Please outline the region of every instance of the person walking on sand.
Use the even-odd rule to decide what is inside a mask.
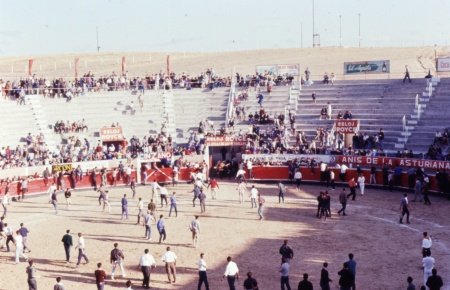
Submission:
[[[51,197],[52,203],[54,207],[56,215],[57,213],[58,215],[58,207],[57,202],[58,204],[57,196],[57,192],[55,189],[54,192],[53,192]]]
[[[281,203],[281,200],[284,204],[284,197],[286,190],[286,189],[284,185],[280,180],[278,183],[278,187],[279,193],[278,195],[279,199],[279,203]]]
[[[406,213],[406,220],[409,225],[410,221],[409,222],[410,215],[410,210],[412,210],[412,209],[409,204],[407,196],[407,194],[404,194],[404,196],[401,201],[400,208],[401,212],[402,211],[399,222],[401,225],[403,222],[403,218]]]
[[[346,217],[345,209],[346,211],[347,200],[347,196],[345,190],[345,188],[344,187],[339,196],[339,202],[341,203],[342,207],[338,212],[339,216],[340,215],[342,211],[344,217],[345,215]]]
[[[69,189],[68,187],[64,193],[64,196],[66,200],[66,204],[67,206],[66,208],[68,211],[69,207],[70,203],[71,205],[71,191]]]
[[[139,262],[138,269],[142,270],[143,276],[143,282],[142,284],[145,289],[149,289],[151,270],[155,268],[156,266],[156,262],[153,256],[150,254],[148,249],[144,249],[144,254],[140,257]]]
[[[284,240],[282,245],[279,250],[279,254],[287,261],[285,262],[289,263],[291,259],[292,260],[294,256],[294,252],[292,248],[288,245],[288,240]]]
[[[36,273],[36,269],[34,266],[34,261],[30,259],[28,262],[29,266],[28,265],[26,269],[27,277],[28,277],[27,281],[29,288],[29,290],[37,290],[37,283],[36,279],[37,277]]]
[[[203,282],[205,285],[206,290],[209,290],[209,284],[206,272],[207,268],[208,268],[206,263],[204,260],[204,253],[200,253],[200,258],[198,262],[198,267],[199,279],[198,283],[197,290],[201,290]]]
[[[24,250],[28,250],[28,253],[31,252],[31,251],[27,245],[27,242],[29,230],[26,227],[25,228],[23,223],[20,224],[19,232],[22,237],[23,240],[24,252],[26,251]]]
[[[360,190],[360,194],[363,195],[364,195],[365,183],[365,178],[363,174],[361,173],[358,178],[357,180]]]
[[[258,213],[261,221],[264,217],[263,215],[265,199],[262,197],[260,193],[258,193]]]
[[[122,211],[122,215],[121,220],[123,220],[124,215],[126,215],[126,219],[130,218],[128,216],[128,201],[126,197],[128,195],[124,194],[124,196],[121,200]]]
[[[160,236],[159,239],[159,244],[161,244],[161,240],[164,244],[165,243],[166,237],[166,232],[164,223],[163,219],[163,215],[160,215],[160,218],[157,223],[157,228]]]
[[[166,248],[166,253],[163,255],[161,259],[165,264],[166,271],[169,283],[176,283],[176,263],[177,257],[175,253],[171,251],[171,250],[170,246]],[[171,280],[171,276],[173,276],[173,281]]]
[[[152,215],[150,210],[148,210],[146,215],[145,215],[143,220],[143,224],[145,228],[145,238],[151,241],[151,234],[152,232],[151,227],[153,223],[155,220],[154,216]]]
[[[3,197],[2,202],[2,206],[4,210],[3,215],[3,217],[6,217],[7,215],[7,206],[10,205],[10,198],[11,200],[9,193],[5,193],[5,195]]]
[[[235,281],[239,281],[239,270],[237,264],[233,261],[232,260],[231,256],[227,256],[227,262],[228,262],[223,276],[222,276],[221,280],[222,282],[224,278],[227,278],[227,281],[229,286],[229,290],[236,290],[235,285]]]
[[[77,247],[79,252],[78,255],[78,260],[76,266],[77,267],[79,267],[82,258],[84,258],[87,265],[88,262],[89,264],[89,260],[86,254],[85,253],[85,240],[81,233],[78,233],[78,237],[79,237],[78,241],[78,245],[74,248],[77,249]]]
[[[207,187],[207,188],[211,187],[211,195],[212,199],[217,199],[217,192],[219,188],[219,184],[217,182],[215,178],[212,178],[210,182]]]
[[[112,265],[111,279],[114,280],[115,275],[115,271],[117,266],[118,265],[121,271],[122,277],[126,278],[125,277],[127,276],[124,270],[123,264],[124,256],[123,252],[118,248],[118,243],[114,243],[114,248],[111,252],[110,257],[110,262]]]
[[[105,281],[106,279],[106,275],[105,271],[100,267],[102,267],[102,263],[98,263],[97,266],[97,270],[94,272],[96,281],[97,290],[104,290]]]
[[[280,272],[281,276],[280,280],[281,284],[281,290],[286,290],[284,289],[291,290],[289,279],[290,269],[289,263],[287,262],[285,258],[282,258],[281,266],[278,271]],[[286,285],[286,289],[285,287]]]
[[[108,212],[110,213],[111,211],[109,199],[109,192],[107,189],[104,193],[102,198],[103,202],[103,211],[105,211],[105,207],[108,207]]]
[[[169,217],[171,216],[172,210],[174,210],[177,218],[177,205],[176,192],[173,192],[173,193],[170,199],[170,204]]]
[[[196,247],[198,246],[200,231],[200,223],[198,220],[199,215],[196,215],[194,220],[192,220],[189,226],[190,229],[192,234],[192,242],[195,248]]]
[[[238,189],[239,199],[239,203],[241,203],[241,205],[244,201],[244,193],[248,191],[247,190],[245,183],[242,182],[242,180],[240,180],[238,185],[236,189],[237,191]]]
[[[254,187],[256,186],[252,185],[252,188],[251,188],[249,197],[251,198],[251,208],[255,207],[255,208],[257,207],[257,203],[256,201],[258,197],[258,190]]]
[[[203,214],[206,210],[206,194],[204,193],[202,187],[200,190],[200,194],[198,196],[200,203],[201,214],[202,212]]]
[[[67,232],[66,233],[63,237],[61,241],[63,243],[66,257],[66,266],[69,264],[70,260],[70,250],[73,245],[73,241],[72,237],[70,233],[70,229],[69,229],[65,231]]]
[[[19,264],[20,261],[19,258],[22,257],[26,259],[28,262],[28,258],[24,253],[23,248],[24,250],[23,240],[22,236],[20,234],[19,230],[16,231],[16,235],[14,238],[14,243],[16,247],[15,256],[15,263],[18,264]]]
[[[140,219],[143,214],[144,206],[144,202],[141,200],[143,199],[139,197],[138,201],[137,210],[138,208],[137,221],[136,225],[139,225],[140,223]]]

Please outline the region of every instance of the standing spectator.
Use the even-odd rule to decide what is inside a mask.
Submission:
[[[198,196],[200,203],[201,214],[202,212],[203,214],[206,210],[206,195],[203,191],[203,188],[200,188],[200,192]]]
[[[418,196],[420,198],[420,202],[422,202],[422,195],[421,197],[422,189],[422,183],[420,179],[418,178],[417,178],[414,189],[415,190],[414,199],[413,198],[412,202],[415,202]]]
[[[85,240],[81,233],[78,233],[78,238],[79,236],[78,243],[78,244],[75,249],[79,248],[78,249],[79,253],[78,254],[78,259],[76,267],[79,267],[82,258],[84,258],[87,265],[88,262],[89,264],[89,260],[86,254],[85,253]]]
[[[314,90],[311,96],[312,98],[312,102],[315,106],[316,104],[316,94]]]
[[[299,282],[298,286],[298,290],[313,290],[313,286],[311,282],[309,281],[308,280],[309,275],[306,273],[304,273],[303,276],[303,280]]]
[[[28,262],[28,257],[24,254],[23,249],[23,239],[21,235],[20,234],[19,230],[16,231],[16,235],[14,238],[14,243],[16,247],[15,256],[15,262],[17,265],[20,261],[19,258],[22,257],[26,259]]]
[[[146,215],[145,215],[143,220],[143,224],[145,228],[145,236],[150,242],[151,240],[151,228],[152,224],[154,221],[154,216],[152,215],[150,210],[148,210]]]
[[[208,188],[211,187],[211,195],[212,199],[217,199],[217,191],[219,188],[219,186],[215,178],[213,177],[208,185],[207,189]]]
[[[255,207],[255,208],[257,207],[256,200],[257,199],[259,194],[257,189],[256,189],[254,185],[252,185],[252,190],[251,188],[249,197],[251,198],[251,208]]]
[[[373,164],[371,167],[370,182],[371,186],[373,184],[377,184],[376,179],[376,168]]]
[[[296,182],[296,186],[297,190],[300,190],[300,186],[302,178],[302,174],[299,168],[295,173],[294,176],[294,178]]]
[[[282,200],[284,204],[284,197],[286,189],[284,185],[282,184],[281,179],[278,183],[279,194],[278,195],[279,199],[279,203],[281,203],[281,199]]]
[[[288,264],[292,258],[293,260],[294,253],[293,249],[288,245],[288,240],[284,240],[283,245],[280,247],[279,252],[282,257],[283,258],[285,259]]]
[[[65,290],[65,288],[64,286],[61,282],[62,278],[61,277],[57,277],[56,280],[57,283],[55,284],[53,289],[56,290]]]
[[[110,262],[112,265],[111,279],[114,280],[115,272],[117,265],[119,265],[121,271],[122,277],[126,277],[126,273],[125,273],[123,265],[124,255],[122,251],[118,248],[118,243],[114,243],[114,248],[111,252],[110,257]]]
[[[411,282],[413,282],[413,278],[409,276],[408,276],[407,280],[408,286],[406,290],[416,290],[415,285]]]
[[[128,202],[126,196],[126,194],[124,194],[124,196],[121,200],[122,211],[122,215],[121,220],[123,220],[124,214],[126,215],[126,219],[130,218],[128,216]]]
[[[343,212],[343,216],[346,216],[345,209],[346,211],[347,197],[345,192],[345,188],[343,188],[343,189],[339,196],[339,202],[341,203],[342,207],[338,212],[339,216],[341,212]]]
[[[349,261],[347,261],[348,267],[348,268],[353,274],[353,281],[352,290],[355,290],[356,288],[355,284],[356,282],[356,261],[352,258],[354,258],[354,255],[351,253],[349,253],[348,258],[349,256]]]
[[[66,201],[67,209],[69,209],[69,205],[71,204],[71,192],[68,187],[64,193],[64,194]]]
[[[346,261],[343,265],[343,269],[338,272],[338,275],[340,276],[339,283],[340,287],[341,286],[340,290],[350,290],[351,288],[354,284],[354,277],[353,273],[347,268],[349,267],[347,262]]]
[[[415,184],[415,178],[416,170],[412,167],[410,166],[407,172],[408,178],[408,187],[409,189],[413,189]]]
[[[157,223],[157,228],[160,236],[159,239],[159,244],[161,244],[161,239],[163,243],[165,243],[166,237],[166,232],[163,219],[163,215],[160,215],[160,218]]]
[[[102,263],[98,263],[97,265],[97,269],[95,272],[95,276],[96,280],[97,290],[104,290],[104,286],[106,277],[106,273],[105,272],[101,267],[102,267]]]
[[[57,196],[57,192],[55,189],[52,194],[51,199],[53,205],[55,209],[55,213],[58,214],[58,210],[57,201],[58,203]]]
[[[330,168],[329,171],[329,179],[331,187],[331,190],[335,190],[335,175],[334,170]]]
[[[350,189],[350,193],[347,195],[347,199],[351,196],[352,196],[352,200],[354,201],[356,196],[356,183],[354,179],[354,177],[353,177],[349,180],[348,184]]]
[[[247,168],[249,176],[249,179],[254,179],[252,172],[253,164],[252,165],[252,160],[250,159],[248,159],[246,163]]]
[[[439,290],[443,286],[443,282],[441,277],[438,275],[437,274],[437,269],[434,268],[432,271],[432,276],[429,277],[426,283],[426,286],[429,287],[430,290]]]
[[[31,252],[31,251],[27,245],[27,240],[29,231],[26,227],[25,228],[23,223],[21,223],[20,226],[19,232],[22,237],[24,249],[23,247],[24,253],[26,249],[27,251],[28,249],[28,253]]]
[[[24,177],[21,182],[21,188],[22,196],[22,200],[24,200],[24,197],[25,195],[28,191],[28,177]],[[20,200],[20,196],[18,196],[18,200]]]
[[[383,145],[385,136],[383,131],[381,127],[378,134],[379,147],[381,148],[379,148],[382,152],[383,150]]]
[[[190,229],[192,234],[192,242],[195,248],[196,247],[198,246],[200,231],[200,224],[198,220],[199,215],[196,215],[194,220],[192,220],[189,226]]]
[[[63,242],[65,252],[66,256],[66,266],[69,264],[70,260],[70,250],[73,245],[73,240],[69,230],[70,229],[66,230],[66,234],[63,237],[61,241]]]
[[[408,67],[409,66],[405,65],[405,71],[404,76],[405,74],[403,81],[404,84],[407,78],[409,81],[410,84],[411,82],[411,80]]]
[[[363,195],[364,195],[365,183],[365,178],[363,174],[361,173],[359,176],[357,181],[360,189],[360,194]]]
[[[198,264],[199,278],[197,290],[201,290],[201,288],[204,282],[206,290],[209,290],[209,285],[207,276],[206,272],[207,268],[207,265],[205,261],[204,260],[204,253],[201,253],[200,256],[200,260],[199,258]]]
[[[259,93],[257,97],[259,106],[262,107],[263,105],[263,101],[264,97],[262,93]],[[223,160],[225,160],[224,158]]]
[[[333,281],[329,278],[329,273],[327,268],[329,263],[325,262],[323,264],[323,267],[321,271],[320,282],[320,286],[322,290],[330,290],[330,288],[329,283]]]
[[[227,278],[227,281],[229,286],[229,290],[236,290],[235,285],[235,281],[238,281],[239,279],[239,270],[237,265],[234,261],[233,263],[231,256],[228,256],[227,258],[227,262],[228,262],[223,276],[222,276],[221,280],[222,282],[224,278]]]
[[[166,272],[167,274],[169,283],[172,283],[171,276],[172,274],[173,278],[173,283],[176,283],[176,263],[177,257],[175,253],[171,251],[171,247],[167,247],[166,249],[166,253],[162,256],[161,260],[166,263],[165,264]]]
[[[30,290],[37,290],[37,284],[36,277],[37,279],[36,273],[36,269],[33,264],[34,264],[34,260],[30,260],[28,261],[29,265],[26,269],[27,277],[28,277],[27,282]]]
[[[134,198],[136,194],[136,184],[135,177],[134,177],[131,179],[130,188],[132,192],[132,198]],[[141,185],[145,185],[145,180],[143,180],[143,184]]]
[[[139,198],[138,201],[137,210],[138,208],[137,221],[136,225],[139,225],[140,223],[140,219],[143,214],[144,205],[144,201],[143,203],[142,198]]]
[[[6,217],[7,215],[7,205],[11,204],[10,203],[10,198],[11,200],[9,193],[5,193],[5,195],[3,197],[2,202],[2,206],[4,210],[3,215],[3,217]]]
[[[431,252],[432,240],[430,236],[429,236],[427,232],[423,232],[422,249],[423,258],[425,258],[427,253],[429,253],[431,256]]]
[[[428,277],[430,277],[432,275],[432,271],[435,265],[435,259],[431,257],[431,253],[429,252],[427,252],[425,257],[423,258],[422,263],[423,261],[424,277],[424,284],[426,284]]]
[[[258,193],[258,213],[260,217],[260,220],[262,220],[264,216],[263,215],[264,206],[265,200],[261,195],[262,194]]]
[[[278,271],[280,272],[281,276],[280,283],[281,281],[281,289],[283,290],[288,289],[286,290],[291,290],[290,284],[289,281],[289,268],[290,270],[289,264],[284,257],[283,259],[282,257],[282,262],[281,266]],[[285,287],[286,285],[286,289]]]
[[[163,202],[164,200],[166,204],[166,208],[168,206],[168,202],[167,198],[168,192],[166,188],[165,189],[164,184],[162,184],[160,188],[160,195],[161,203],[161,207],[163,207]]]
[[[413,209],[409,206],[408,197],[407,199],[407,194],[404,194],[404,196],[401,201],[400,208],[402,211],[399,223],[403,223],[402,221],[405,214],[406,214],[407,223],[409,224],[410,222],[409,223],[410,210],[412,210]]]
[[[244,290],[257,290],[258,288],[257,284],[257,280],[252,277],[252,272],[248,272],[247,274],[247,278],[244,282],[243,287],[244,285]]]
[[[156,263],[154,257],[150,254],[148,249],[144,249],[144,253],[140,258],[138,268],[139,269],[140,268],[143,274],[143,282],[142,284],[145,289],[149,289],[151,270],[152,269],[156,267]]]
[[[177,218],[177,207],[176,192],[173,192],[173,193],[170,199],[171,207],[170,205],[169,218],[171,215],[173,209],[175,212]]]

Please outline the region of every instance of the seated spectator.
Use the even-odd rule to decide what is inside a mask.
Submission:
[[[320,119],[328,119],[327,107],[326,109],[325,105],[321,110],[320,117]]]
[[[445,129],[442,137],[442,143],[443,145],[447,145],[449,142],[450,133],[449,133],[448,129]]]
[[[441,144],[442,140],[442,135],[438,129],[435,134],[434,143],[434,145],[439,144]]]
[[[337,114],[337,119],[343,119],[343,115],[342,111],[339,111],[338,116]]]
[[[350,119],[350,121],[353,117],[351,111],[346,111],[343,117],[343,119]]]
[[[326,71],[323,78],[323,83],[326,84],[330,83],[329,82],[329,77]]]

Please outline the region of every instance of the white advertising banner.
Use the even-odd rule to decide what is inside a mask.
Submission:
[[[301,160],[311,159],[315,159],[317,163],[319,162],[330,163],[330,155],[324,155],[304,154],[243,154],[242,156],[242,160],[252,159],[253,160],[265,160],[275,162],[282,162],[293,161],[294,159]]]
[[[450,58],[438,58],[437,61],[436,67],[438,72],[449,72],[450,70]]]

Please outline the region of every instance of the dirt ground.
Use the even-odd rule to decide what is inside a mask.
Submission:
[[[179,215],[168,218],[168,208],[164,207],[158,212],[164,214],[168,238],[166,246],[157,244],[158,236],[155,225],[151,242],[144,239],[144,226],[136,225],[137,199],[130,199],[130,220],[120,220],[120,199],[123,193],[132,194],[128,188],[111,188],[112,213],[102,212],[97,200],[98,195],[93,191],[74,191],[70,210],[66,210],[63,194],[59,195],[60,214],[56,215],[46,196],[31,197],[22,202],[12,202],[6,221],[15,231],[22,221],[30,231],[28,243],[32,251],[27,255],[34,259],[39,277],[38,282],[39,289],[51,289],[55,283],[55,277],[61,276],[66,289],[96,289],[94,277],[97,262],[102,262],[108,275],[105,289],[125,289],[125,280],[130,279],[136,289],[141,289],[142,273],[136,269],[140,256],[147,247],[157,261],[157,267],[151,275],[151,289],[195,289],[198,277],[196,265],[200,253],[204,252],[209,268],[207,272],[211,290],[228,289],[225,281],[220,281],[226,265],[226,257],[230,255],[237,264],[242,278],[237,282],[240,290],[247,271],[252,271],[262,290],[280,289],[278,268],[280,264],[279,248],[287,238],[296,255],[291,263],[291,288],[296,289],[303,273],[308,272],[315,289],[319,289],[320,270],[324,261],[328,261],[332,289],[339,289],[337,273],[350,252],[354,253],[357,264],[356,283],[359,289],[406,289],[406,277],[412,275],[417,290],[423,284],[421,265],[421,239],[423,231],[428,231],[433,237],[432,255],[436,260],[436,266],[445,283],[444,289],[449,289],[450,265],[450,213],[448,209],[449,201],[439,197],[431,197],[432,205],[428,206],[418,202],[412,204],[411,224],[399,224],[399,204],[403,193],[371,189],[366,189],[365,196],[358,195],[355,201],[349,201],[346,217],[337,216],[339,186],[332,194],[332,217],[327,220],[315,218],[317,193],[327,188],[320,186],[302,186],[300,192],[289,184],[285,203],[278,204],[276,185],[268,183],[262,184],[249,182],[248,187],[254,184],[266,199],[265,219],[260,222],[256,209],[251,209],[249,197],[243,205],[238,203],[236,184],[219,181],[220,189],[218,200],[212,200],[208,191],[206,213],[199,218],[202,228],[199,248],[191,246],[189,223],[200,210],[199,206],[192,207],[192,186],[184,184],[169,188],[169,192],[177,191]],[[23,259],[19,265],[14,264],[14,251],[8,253],[3,249],[0,253],[0,289],[27,289],[25,269],[27,265]],[[91,262],[75,268],[77,252],[72,248],[71,264],[66,268],[64,250],[61,240],[67,228],[73,233],[75,246],[78,239],[75,233],[82,232],[86,240],[87,254]],[[110,280],[109,254],[116,241],[125,254],[126,279],[117,274],[115,282]],[[168,284],[161,257],[168,245],[177,254],[177,284]],[[142,197],[147,206],[151,190],[148,186],[138,188],[136,197]]]

